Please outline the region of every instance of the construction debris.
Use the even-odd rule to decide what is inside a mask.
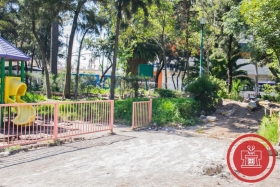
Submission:
[[[256,110],[257,108],[257,103],[254,101],[250,101],[248,104],[248,108],[252,111]]]
[[[222,115],[224,115],[228,117],[232,116],[235,112],[236,110],[234,107],[233,109],[228,111],[222,112]]]

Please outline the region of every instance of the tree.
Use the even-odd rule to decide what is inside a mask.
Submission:
[[[189,84],[190,80],[190,68],[189,59],[192,53],[192,50],[190,46],[190,39],[192,36],[192,32],[194,32],[194,28],[192,27],[196,25],[197,20],[195,19],[194,19],[198,12],[193,9],[194,1],[190,0],[180,0],[175,4],[174,9],[175,7],[175,12],[174,14],[176,18],[177,29],[181,32],[185,32],[184,33],[179,33],[179,35],[184,36],[185,36],[185,41],[183,49],[184,49],[185,53],[185,60],[181,60],[182,68],[179,69],[179,72],[177,78],[177,88],[178,86],[178,79],[181,73],[182,72],[183,72],[182,79],[182,83],[181,88],[183,88],[184,80],[187,73],[187,84]]]
[[[22,10],[22,16],[26,16],[29,20],[30,18],[31,28],[32,32],[36,40],[38,47],[39,45],[39,50],[42,57],[42,62],[44,70],[45,79],[46,85],[46,92],[47,98],[51,98],[51,92],[49,78],[49,74],[47,64],[47,59],[46,50],[44,46],[41,38],[38,32],[38,27],[40,27],[42,23],[43,24],[48,23],[49,20],[45,20],[49,18],[47,17],[48,13],[48,9],[45,9],[44,6],[46,2],[42,0],[35,0],[33,1],[23,0],[20,5]],[[34,6],[35,7],[37,8],[35,10]]]
[[[104,25],[105,21],[103,18],[97,16],[96,14],[96,10],[95,8],[87,10],[84,14],[84,23],[80,23],[79,26],[79,30],[80,30],[82,35],[79,48],[78,55],[78,60],[76,69],[75,84],[74,95],[75,99],[77,99],[78,91],[78,79],[79,75],[80,63],[81,52],[83,47],[83,43],[86,35],[89,34],[100,34],[101,27]]]
[[[157,58],[161,51],[161,48],[157,41],[152,38],[137,38],[137,36],[135,36],[131,38],[127,38],[126,43],[125,45],[132,50],[132,57],[128,59],[127,64],[127,71],[126,69],[127,74],[131,73],[131,75],[137,76],[138,74],[138,65],[141,64],[146,64],[150,61],[154,62],[153,61]]]
[[[245,28],[241,25],[244,23],[241,18],[238,5],[241,0],[226,0],[222,1],[216,0],[213,1],[201,2],[202,9],[206,11],[207,19],[209,21],[213,24],[216,44],[216,47],[221,50],[216,50],[222,53],[225,58],[227,63],[227,67],[228,93],[231,93],[233,75],[232,72],[232,66],[230,63],[233,61],[231,60],[238,52],[238,42],[241,31]]]
[[[46,3],[46,8],[50,10],[50,14],[49,15],[51,21],[52,19],[51,28],[50,55],[50,59],[51,73],[55,75],[56,77],[57,73],[57,61],[59,46],[59,27],[60,19],[61,19],[59,15],[70,9],[72,0],[59,0],[61,1],[53,0],[49,0],[47,4]]]
[[[93,51],[93,56],[96,57],[102,58],[102,61],[100,65],[101,67],[101,72],[100,83],[104,83],[103,82],[104,77],[109,70],[112,66],[112,61],[114,46],[114,40],[112,36],[106,36],[108,37],[103,39],[101,38],[97,38],[95,41],[88,39],[85,40],[85,45],[86,43],[87,48]],[[104,58],[107,58],[109,63],[107,67],[104,70]]]
[[[117,57],[119,41],[120,27],[120,25],[123,15],[127,16],[128,20],[129,19],[131,18],[131,14],[133,14],[137,12],[139,8],[143,9],[145,16],[148,16],[147,6],[153,2],[150,0],[145,1],[143,0],[118,0],[116,1],[115,2],[115,6],[117,13],[116,23],[115,34],[115,38],[114,51],[112,67],[111,78],[110,95],[110,99],[114,100],[114,92],[116,80],[116,73]]]
[[[260,65],[268,65],[271,72],[277,83],[280,81],[279,77],[280,53],[279,33],[280,15],[279,10],[280,6],[280,2],[277,0],[260,0],[256,1],[252,0],[243,0],[240,6],[240,10],[241,14],[246,22],[250,27],[249,32],[255,47],[250,49],[256,49],[255,53],[251,51],[254,59],[260,62]]]
[[[78,17],[83,7],[87,0],[78,0],[77,4],[73,10],[74,14],[71,31],[69,39],[68,50],[67,58],[66,63],[66,68],[65,81],[65,85],[63,94],[64,98],[70,99],[71,97],[71,70],[72,54],[74,38],[75,34],[78,24]]]

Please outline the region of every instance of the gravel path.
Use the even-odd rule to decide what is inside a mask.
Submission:
[[[3,187],[46,187],[50,186],[59,187],[66,187],[77,186],[81,187],[104,186],[117,186],[121,187],[132,186],[157,186],[161,187],[170,186],[280,186],[280,167],[279,160],[277,160],[275,169],[267,179],[260,183],[252,185],[240,182],[233,178],[226,166],[225,157],[227,149],[231,141],[229,140],[221,140],[199,136],[179,135],[164,132],[146,131],[133,132],[126,128],[115,128],[117,135],[109,136],[93,137],[83,141],[66,144],[60,146],[47,148],[37,149],[20,153],[6,157],[0,158],[0,186]],[[206,175],[206,169],[213,166],[219,167],[221,171],[212,176]]]

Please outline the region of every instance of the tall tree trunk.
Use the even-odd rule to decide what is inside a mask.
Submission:
[[[51,30],[51,39],[50,52],[50,56],[51,64],[50,62],[51,68],[51,72],[52,74],[57,75],[57,59],[59,46],[58,48],[59,29],[59,25],[57,20],[56,20],[52,23]]]
[[[232,50],[233,36],[231,33],[229,36],[228,48],[227,55],[227,60],[228,76],[228,94],[232,93],[231,92],[232,86],[232,69],[231,58]]]
[[[28,87],[28,81],[30,77],[29,78],[27,74],[28,68],[27,61],[25,61],[25,68],[24,66],[25,74],[25,83]]]
[[[181,74],[181,72],[180,70],[177,76],[177,88],[179,91],[179,78]],[[183,86],[181,83],[181,89],[182,91],[182,86]]]
[[[114,51],[112,67],[111,78],[110,95],[110,99],[113,100],[114,100],[114,92],[116,80],[116,70],[117,58],[118,48],[119,36],[120,24],[122,13],[122,5],[120,1],[118,3],[117,23],[116,26],[116,31],[115,40]]]
[[[49,74],[48,72],[46,58],[45,51],[40,40],[36,31],[35,21],[32,21],[32,31],[35,38],[39,46],[40,51],[42,58],[42,62],[44,70],[46,85],[46,94],[48,99],[52,98],[51,97],[51,91],[50,87]]]
[[[75,84],[74,94],[74,98],[77,99],[78,91],[78,80],[79,76],[80,60],[82,48],[83,43],[85,36],[89,30],[89,27],[84,33],[81,40],[78,53],[78,60],[76,69]]]
[[[35,45],[32,50],[31,63],[30,73],[32,73],[33,69],[34,58],[35,52]],[[32,86],[32,75],[30,78],[29,86]]]
[[[280,82],[280,79],[276,70],[277,69],[272,68],[274,67],[269,67],[269,69],[272,74],[275,78],[276,80],[275,81],[276,83]]]
[[[177,89],[176,86],[174,79],[175,73],[176,72],[172,73],[172,80],[174,87],[175,91]]]
[[[100,84],[101,84],[106,74],[112,66],[112,64],[107,68],[106,69],[102,74],[100,78]]]
[[[186,21],[187,23],[186,28],[186,32],[185,30],[186,34],[186,65],[184,67],[184,71],[182,77],[181,90],[182,90],[184,86],[184,82],[183,84],[185,78],[186,72],[187,70],[187,84],[189,84],[190,80],[189,62],[189,60],[190,54],[188,49],[189,47],[189,39],[190,35],[189,30],[190,11],[190,0],[189,2],[188,0],[184,2],[185,8],[187,12],[186,13]]]
[[[162,53],[163,63],[165,70],[165,89],[167,89],[167,64],[166,57],[165,44],[164,39],[165,27],[163,27],[162,30],[161,41],[162,49]]]
[[[72,54],[74,38],[77,26],[77,22],[79,14],[83,5],[86,1],[87,0],[79,0],[78,3],[77,8],[75,12],[73,20],[72,27],[69,39],[68,51],[66,67],[65,81],[64,94],[63,92],[64,98],[70,99],[71,97],[71,68]]]

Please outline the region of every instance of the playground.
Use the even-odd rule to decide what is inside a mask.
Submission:
[[[113,113],[114,101],[98,101],[64,102],[27,103],[21,98],[26,94],[27,87],[24,82],[25,74],[25,61],[31,59],[4,39],[0,37],[1,78],[1,92],[0,103],[1,116],[0,123],[1,127],[0,134],[0,148],[10,147],[16,145],[22,145],[34,143],[41,141],[55,140],[59,138],[66,138],[72,136],[108,130],[112,131],[113,123]],[[12,76],[12,61],[20,61],[21,63],[20,77]],[[5,69],[7,60],[8,62],[8,73]]]

